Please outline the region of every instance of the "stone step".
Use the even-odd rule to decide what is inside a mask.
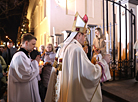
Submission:
[[[107,97],[108,97],[116,102],[130,102],[118,96],[116,96],[116,95],[109,92],[103,89],[102,90],[102,94]]]
[[[138,89],[138,82],[134,79],[129,79],[127,80],[111,81],[103,83],[102,86],[102,91],[103,95],[105,95],[109,97],[118,102],[138,102],[138,95],[137,97]]]

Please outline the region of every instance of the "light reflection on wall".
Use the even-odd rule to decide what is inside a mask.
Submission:
[[[66,0],[55,0],[55,1],[57,5],[57,8],[59,6],[65,8],[66,6]]]

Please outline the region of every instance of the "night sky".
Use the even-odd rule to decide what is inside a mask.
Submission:
[[[1,40],[6,41],[8,41],[7,37],[6,39],[5,36],[9,36],[10,40],[11,38],[14,43],[15,43],[17,38],[18,28],[20,25],[23,11],[24,3],[24,2],[28,0],[1,0],[0,1],[0,32]]]

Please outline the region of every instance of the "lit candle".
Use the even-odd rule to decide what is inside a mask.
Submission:
[[[108,37],[108,33],[106,31],[106,53],[109,54],[108,41],[109,43]]]
[[[43,60],[42,62],[41,60],[39,63],[39,66],[43,66],[44,64]]]

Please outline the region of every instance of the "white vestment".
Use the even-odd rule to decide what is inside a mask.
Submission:
[[[39,74],[39,69],[38,62],[35,60],[34,59],[31,63],[31,59],[27,57],[27,56],[24,52],[20,51],[16,53],[15,54],[12,59],[9,70],[8,79],[8,102],[41,102],[40,96],[39,95],[38,86],[38,82],[37,77]]]
[[[99,82],[102,74],[102,70],[100,66],[100,65],[97,64],[95,65],[90,62],[82,47],[78,41],[74,39],[66,48],[64,51],[62,65],[62,70],[59,74],[60,88],[60,92],[58,102],[90,102],[91,98],[92,98],[92,102],[102,102],[102,100],[101,87]],[[54,81],[55,72],[56,73],[54,68],[53,67],[49,83],[45,102],[52,102],[53,98],[53,89],[54,85],[52,84],[56,83]],[[108,65],[105,60],[102,59],[100,62],[103,64],[105,69],[104,70],[105,75],[107,75],[107,80],[109,80],[111,78]]]

